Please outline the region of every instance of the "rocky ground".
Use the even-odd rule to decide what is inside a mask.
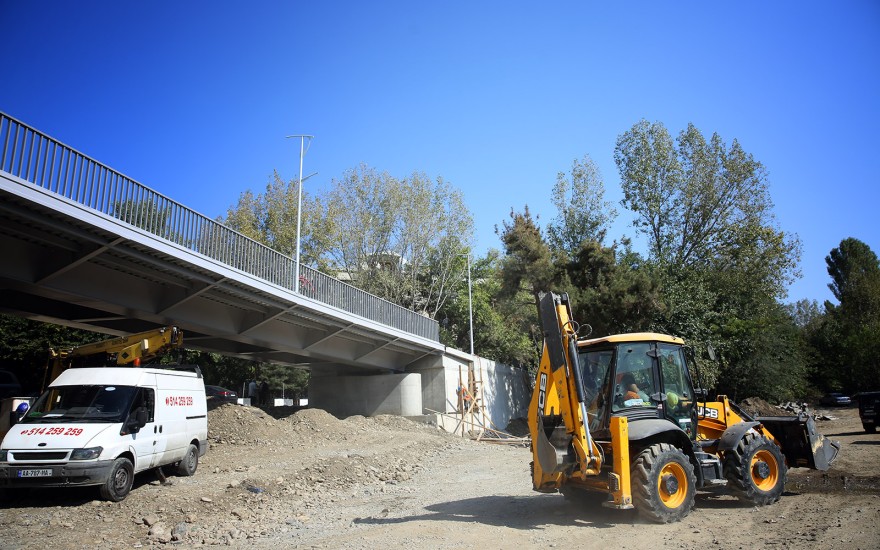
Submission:
[[[842,455],[827,474],[801,469],[790,470],[786,493],[778,504],[760,508],[745,506],[730,496],[699,494],[694,511],[680,524],[658,525],[643,522],[635,514],[568,502],[561,496],[531,492],[528,448],[468,441],[398,417],[352,417],[341,421],[317,409],[273,416],[257,408],[223,404],[209,413],[211,447],[193,478],[168,476],[169,484],[161,485],[153,473],[141,473],[130,496],[120,504],[100,501],[92,488],[19,492],[0,505],[0,548],[22,548],[40,544],[55,548],[130,548],[177,545],[184,547],[225,545],[234,547],[383,548],[403,546],[442,548],[495,548],[580,545],[621,547],[722,548],[877,548],[880,544],[880,480],[874,467],[880,462],[880,435],[862,433],[856,408],[821,410],[834,419],[817,423],[820,431],[843,443]]]

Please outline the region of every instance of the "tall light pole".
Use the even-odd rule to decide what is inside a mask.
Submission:
[[[300,272],[300,265],[301,215],[301,207],[302,187],[303,179],[302,175],[303,171],[303,159],[306,151],[305,144],[307,138],[310,145],[313,135],[291,135],[286,138],[301,138],[301,145],[299,161],[299,166],[297,216],[296,243],[295,269],[294,286],[294,292],[299,294]]]
[[[466,254],[467,259],[468,277],[468,286],[469,308],[469,322],[470,344],[470,354],[474,356],[474,340],[473,323],[472,300],[472,291],[471,268],[470,253]]]

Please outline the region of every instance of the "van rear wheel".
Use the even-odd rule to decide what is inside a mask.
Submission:
[[[198,447],[194,444],[190,444],[185,456],[177,465],[177,474],[181,476],[191,476],[195,474],[198,464],[199,452]]]
[[[100,488],[100,494],[106,500],[117,502],[124,500],[129,493],[132,487],[134,475],[132,462],[126,458],[120,457],[115,460],[111,468],[110,474],[108,478]]]

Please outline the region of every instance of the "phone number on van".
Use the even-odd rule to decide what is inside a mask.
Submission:
[[[77,436],[82,434],[83,428],[46,427],[41,427],[39,428],[34,428],[22,430],[20,435],[54,435]]]
[[[165,398],[165,402],[166,406],[193,406],[193,396],[170,396]]]

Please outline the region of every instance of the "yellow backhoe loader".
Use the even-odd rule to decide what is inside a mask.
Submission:
[[[817,433],[810,417],[751,417],[724,396],[707,402],[704,390],[694,390],[682,339],[655,333],[639,333],[578,340],[578,325],[572,320],[567,294],[539,293],[538,306],[544,337],[544,348],[529,409],[529,423],[533,456],[532,469],[533,488],[540,492],[560,492],[569,497],[584,491],[605,494],[605,506],[621,509],[635,508],[644,518],[663,523],[679,521],[692,510],[697,490],[727,490],[755,506],[776,502],[783,492],[788,467],[802,467],[827,470],[840,447]]]

